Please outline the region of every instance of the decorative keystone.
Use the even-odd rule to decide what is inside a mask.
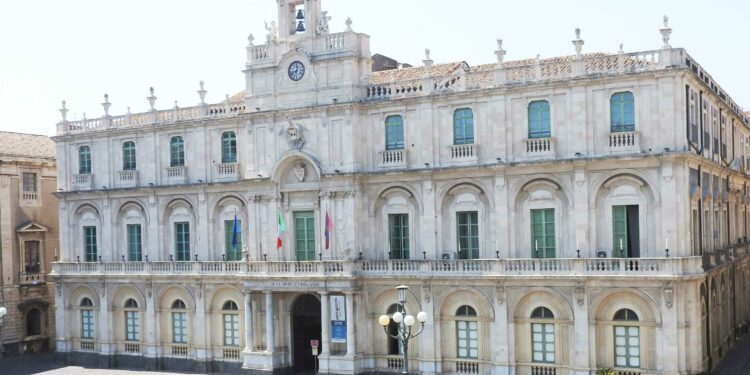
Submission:
[[[576,39],[572,41],[573,44],[575,48],[576,54],[577,57],[580,58],[582,54],[582,48],[584,44],[584,41],[580,38],[581,30],[580,28],[576,28],[575,31],[575,35]]]
[[[109,115],[109,110],[111,106],[111,102],[110,104],[108,97],[108,94],[105,93],[104,96],[104,102],[102,103],[101,104],[104,110],[105,117],[108,117]]]
[[[204,81],[200,80],[199,83],[200,88],[197,92],[199,95],[201,104],[205,104],[205,97],[207,93],[207,92],[204,87]],[[252,38],[252,33],[251,36]]]
[[[668,16],[664,15],[663,18],[663,28],[659,30],[662,36],[663,48],[671,48],[670,44],[669,43],[672,30],[668,25]]]
[[[152,87],[150,87],[149,92],[150,90],[150,95],[147,99],[149,103],[151,112],[152,111],[155,111],[155,103],[157,99],[154,94],[154,88]]]

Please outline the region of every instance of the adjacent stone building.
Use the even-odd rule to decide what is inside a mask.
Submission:
[[[502,41],[498,41],[496,62],[472,66],[465,62],[433,63],[428,49],[422,65],[372,72],[368,35],[354,31],[351,19],[343,32],[332,33],[320,0],[278,0],[278,22],[269,23],[264,44],[248,37],[244,92],[216,104],[205,103],[206,87],[200,83],[198,106],[158,109],[155,90],[149,95],[150,112],[112,116],[105,97],[103,118],[68,121],[65,106],[56,134],[62,259],[55,264],[57,347],[61,361],[108,366],[264,373],[313,369],[310,340],[320,340],[319,369],[324,373],[398,372],[403,363],[399,348],[378,323],[379,315],[397,311],[395,285],[410,286],[409,303],[430,315],[423,332],[409,344],[410,370],[428,374],[588,374],[612,366],[628,374],[697,374],[706,372],[730,349],[750,317],[748,236],[750,209],[750,126],[739,106],[684,49],[671,47],[665,18],[658,50],[586,54],[577,30],[571,56],[506,61]]]
[[[53,285],[47,276],[59,248],[58,235],[58,211],[57,198],[52,195],[57,189],[55,155],[55,143],[47,136],[6,132],[0,132],[0,306],[6,307],[8,312],[0,329],[0,341],[6,355],[30,354],[54,348],[55,327],[54,322],[54,302]]]

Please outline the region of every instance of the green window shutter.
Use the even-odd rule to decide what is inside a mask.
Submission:
[[[458,257],[461,259],[475,259],[479,257],[479,244],[478,221],[478,213],[475,211],[468,211],[464,212],[457,212],[456,215],[457,228],[456,230],[458,242]]]
[[[315,260],[315,234],[314,211],[299,211],[294,213],[295,249],[297,260],[302,261],[311,260]]]
[[[127,224],[127,231],[128,261],[142,261],[142,241],[141,224]]]
[[[232,163],[236,162],[236,136],[234,132],[226,132],[222,134],[222,163]]]
[[[627,206],[612,206],[613,238],[613,250],[612,257],[627,257],[628,251],[627,222]]]
[[[84,229],[84,239],[85,255],[84,260],[87,262],[93,262],[97,261],[97,234],[95,226],[85,226]]]
[[[532,257],[537,258],[554,258],[556,250],[554,209],[536,209],[531,211],[531,230],[532,236],[531,241],[532,253]]]
[[[611,124],[611,132],[621,132],[634,131],[635,129],[634,112],[634,95],[630,92],[622,92],[620,93],[613,94],[610,100]]]
[[[389,214],[389,233],[390,255],[391,259],[410,259],[409,250],[409,239],[408,214]]]
[[[454,145],[467,144],[474,144],[473,113],[471,109],[467,108],[456,109],[454,113],[453,123],[454,133]]]
[[[190,237],[189,222],[178,222],[174,223],[175,233],[175,241],[176,261],[190,261]]]
[[[81,146],[79,149],[79,174],[91,174],[91,152],[89,146]]]
[[[123,170],[136,170],[136,148],[135,143],[131,141],[126,141],[128,142],[123,143]]]
[[[401,116],[396,115],[394,116],[388,116],[386,119],[386,150],[400,150],[404,149],[404,137],[403,120]]]
[[[170,139],[170,167],[179,167],[184,166],[184,142],[181,136],[177,136]]]
[[[530,139],[537,138],[547,138],[551,136],[550,115],[550,107],[547,101],[541,100],[543,101],[534,101],[528,104],[528,114],[529,132],[528,136]]]

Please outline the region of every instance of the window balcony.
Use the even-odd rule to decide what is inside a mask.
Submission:
[[[183,166],[177,166],[173,167],[168,167],[165,169],[166,179],[167,183],[173,184],[184,183],[187,181],[187,167]]]
[[[78,175],[73,175],[73,179],[72,183],[74,189],[79,190],[85,189],[87,190],[93,188],[93,184],[94,180],[93,174],[76,174]]]
[[[610,132],[608,139],[608,148],[610,152],[640,152],[639,135],[637,131],[629,131],[625,132]]]
[[[22,202],[26,203],[30,203],[37,202],[39,198],[39,196],[38,192],[33,191],[23,191],[21,195],[21,198]]]
[[[216,163],[216,180],[236,180],[239,176],[239,163],[233,162],[235,163]]]
[[[478,144],[460,144],[458,145],[452,145],[448,146],[449,155],[449,159],[453,162],[477,162],[478,158]]]
[[[525,144],[525,155],[528,157],[555,157],[555,139],[552,137],[548,137],[546,138],[534,138],[522,140]]]
[[[135,170],[124,170],[122,171],[118,171],[116,185],[118,187],[133,187],[137,186],[138,176],[138,172]]]
[[[20,284],[23,285],[38,285],[46,283],[46,274],[42,272],[22,272],[19,274]]]
[[[379,158],[381,168],[400,168],[408,166],[407,151],[403,149],[400,150],[389,150],[383,151],[379,153],[380,157]]]

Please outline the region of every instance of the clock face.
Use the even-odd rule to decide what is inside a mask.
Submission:
[[[304,76],[305,72],[305,68],[304,64],[299,61],[293,61],[289,66],[288,70],[288,74],[291,80],[296,81],[297,81],[301,80]]]

